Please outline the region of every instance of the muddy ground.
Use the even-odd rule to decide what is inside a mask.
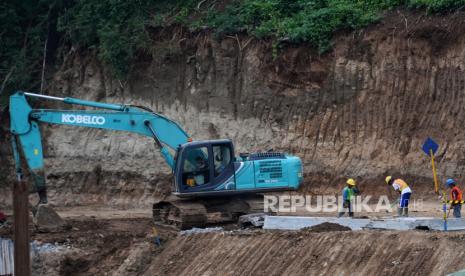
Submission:
[[[71,226],[71,230],[55,233],[31,233],[31,238],[38,244],[51,244],[58,247],[59,251],[45,252],[34,258],[33,265],[34,275],[395,275],[440,275],[465,268],[465,251],[457,249],[465,247],[465,231],[445,233],[422,231],[352,231],[336,224],[324,224],[299,231],[273,231],[257,229],[240,229],[234,225],[228,225],[220,232],[189,234],[158,226],[163,247],[156,247],[152,240],[152,221],[148,212],[143,210],[112,210],[106,207],[100,211],[98,207],[83,208],[61,208],[59,212]],[[0,230],[1,237],[11,237],[11,229],[4,228]]]
[[[60,213],[71,226],[71,229],[55,233],[38,233],[32,230],[34,226],[30,225],[31,240],[39,246],[48,245],[53,249],[45,251],[33,258],[33,275],[107,275],[112,272],[118,275],[135,275],[146,268],[152,259],[161,249],[154,246],[152,242],[152,218],[121,212],[111,212],[103,210],[101,214],[97,211],[90,212],[86,215],[78,215],[73,211]],[[174,238],[178,234],[170,229],[158,227],[161,239],[163,243]],[[13,238],[12,227],[0,228],[0,237],[7,238]]]

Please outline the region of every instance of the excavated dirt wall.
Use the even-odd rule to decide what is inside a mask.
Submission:
[[[412,232],[336,232],[314,233],[302,232],[267,232],[260,234],[238,234],[212,233],[178,237],[167,244],[162,252],[154,258],[144,275],[442,275],[462,269],[465,265],[465,253],[455,248],[464,244],[464,233],[453,235]]]
[[[145,105],[179,122],[194,139],[232,138],[238,152],[274,149],[294,153],[303,159],[306,179],[302,191],[312,193],[335,193],[340,186],[343,177],[357,177],[363,190],[373,193],[384,193],[383,179],[386,173],[396,173],[408,179],[417,195],[431,194],[431,175],[428,158],[419,150],[423,141],[429,134],[441,144],[437,159],[440,179],[451,176],[465,181],[465,144],[463,124],[465,117],[465,86],[464,13],[435,17],[395,10],[378,24],[356,32],[337,34],[333,51],[320,55],[309,46],[284,45],[274,57],[271,43],[244,36],[228,37],[218,41],[210,32],[190,33],[180,28],[151,30],[154,40],[153,51],[143,56],[132,67],[130,80],[120,81],[111,78],[107,68],[99,62],[91,52],[70,52],[62,66],[49,82],[47,93],[58,96],[70,96],[97,101]],[[43,132],[50,197],[55,204],[65,205],[103,203],[124,206],[148,206],[154,196],[169,191],[169,171],[150,139],[130,134],[59,126],[43,126]]]

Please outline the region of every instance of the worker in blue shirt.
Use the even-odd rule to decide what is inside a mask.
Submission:
[[[342,193],[343,205],[343,209],[339,212],[338,217],[342,217],[345,213],[348,209],[349,217],[353,217],[354,215],[352,203],[353,198],[358,194],[359,194],[359,191],[356,186],[356,181],[351,178],[346,181],[347,186],[343,189]]]

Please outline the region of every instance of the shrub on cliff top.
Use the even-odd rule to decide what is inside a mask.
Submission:
[[[208,23],[219,32],[229,33],[244,30],[258,38],[271,37],[297,42],[309,42],[318,47],[321,53],[330,47],[330,40],[334,31],[346,29],[350,30],[360,28],[376,21],[380,10],[391,6],[400,1],[378,1],[374,0],[366,1],[340,0],[319,0],[315,1],[297,0],[250,0],[233,3],[225,13],[217,13],[209,18]]]
[[[266,37],[289,40],[293,42],[309,42],[315,45],[322,52],[330,48],[330,41],[333,34],[339,30],[354,30],[368,25],[378,20],[381,12],[385,10],[405,5],[410,8],[423,9],[433,12],[440,12],[449,11],[461,8],[465,5],[465,0],[312,0],[245,0],[232,3],[224,13],[215,13],[208,18],[207,24],[221,33],[232,33],[240,31],[245,31],[259,38]]]

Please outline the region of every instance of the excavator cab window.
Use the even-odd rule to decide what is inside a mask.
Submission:
[[[183,183],[188,186],[192,187],[205,185],[209,183],[210,179],[209,156],[207,147],[201,147],[188,149],[185,154],[186,158],[184,159],[183,170]]]
[[[217,189],[231,189],[235,186],[233,177],[235,172],[234,151],[232,141],[224,139],[223,140],[213,140],[207,141],[186,143],[179,148],[176,160],[177,164],[175,169],[177,190],[181,193],[199,192],[211,192]],[[226,181],[228,184],[228,188],[224,188]]]
[[[214,176],[216,177],[220,175],[228,166],[232,161],[233,157],[229,143],[225,145],[214,145],[213,147],[214,169]]]

